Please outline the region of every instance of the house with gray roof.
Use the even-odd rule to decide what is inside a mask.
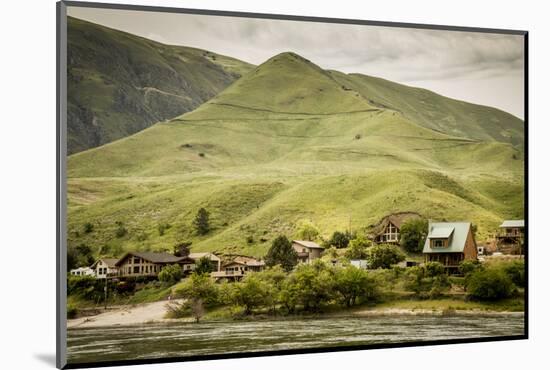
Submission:
[[[164,252],[128,252],[115,264],[118,269],[118,275],[125,278],[132,277],[147,277],[156,278],[163,267],[168,265],[177,264],[181,266],[184,272],[191,269],[184,267],[187,265],[194,265],[194,260],[188,256],[180,257]]]
[[[297,252],[299,262],[305,263],[309,263],[316,259],[320,258],[324,248],[316,243],[311,241],[292,240],[292,245],[293,249]]]
[[[499,230],[496,235],[497,249],[499,252],[507,254],[518,254],[522,255],[524,253],[523,249],[524,243],[524,220],[504,220],[500,226],[499,225]]]
[[[436,222],[438,223],[429,222],[428,233],[424,246],[423,253],[425,256],[425,262],[439,262],[443,264],[449,273],[454,273],[458,272],[459,263],[465,260],[477,260],[477,250],[471,223],[469,222]]]

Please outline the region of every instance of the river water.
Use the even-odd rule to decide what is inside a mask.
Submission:
[[[119,326],[104,328],[77,328],[68,330],[68,363],[76,363],[139,359],[146,359],[229,353],[344,346],[419,341],[522,335],[524,330],[524,314],[513,315],[475,316],[392,316],[309,319],[244,321],[193,323],[155,323],[132,326]]]

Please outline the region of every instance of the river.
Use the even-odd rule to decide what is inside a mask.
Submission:
[[[271,320],[192,323],[155,323],[132,326],[120,326],[96,328],[76,328],[68,330],[68,363],[77,363],[187,356],[276,350],[409,342],[518,335],[522,335],[524,330],[524,314],[513,315],[473,316],[405,316],[352,317],[313,319]]]

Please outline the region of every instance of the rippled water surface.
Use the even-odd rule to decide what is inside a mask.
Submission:
[[[524,314],[517,315],[473,316],[452,316],[448,317],[426,316],[388,316],[356,318],[338,318],[291,320],[268,320],[249,322],[212,322],[196,324],[192,323],[161,323],[136,326],[119,326],[108,328],[77,328],[68,330],[68,357],[69,363],[190,356],[197,355],[307,348],[343,346],[418,341],[522,335],[524,328]]]

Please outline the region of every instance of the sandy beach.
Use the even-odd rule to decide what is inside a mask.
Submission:
[[[156,302],[148,303],[136,305],[122,306],[111,308],[106,311],[94,316],[83,317],[75,319],[71,319],[67,320],[67,328],[83,328],[103,326],[128,325],[135,325],[153,322],[171,321],[165,318],[167,301],[158,301]],[[172,300],[171,303],[182,302],[182,300]]]

